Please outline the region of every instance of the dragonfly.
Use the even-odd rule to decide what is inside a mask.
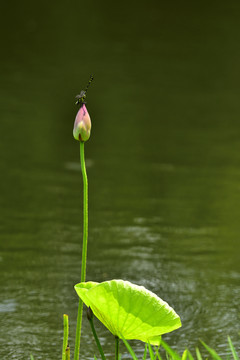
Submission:
[[[94,78],[93,75],[91,75],[88,83],[85,89],[80,92],[81,93],[75,96],[76,100],[75,104],[77,105],[80,104],[80,108],[83,104],[86,104],[86,94],[90,85]]]

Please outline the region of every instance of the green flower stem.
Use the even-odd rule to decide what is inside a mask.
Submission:
[[[119,340],[118,336],[115,336],[115,360],[119,360]]]
[[[78,360],[79,359],[80,347],[81,328],[82,320],[83,307],[83,303],[81,299],[79,299],[78,312],[77,319],[76,334],[75,345],[74,360]]]
[[[86,278],[86,271],[87,251],[88,230],[88,182],[85,163],[84,148],[84,142],[80,141],[80,156],[82,173],[83,181],[83,238],[82,257],[82,261],[81,278],[81,282],[85,282]]]
[[[94,337],[98,348],[101,356],[102,360],[106,360],[105,355],[104,355],[102,347],[99,340],[96,332],[95,329],[93,321],[93,317],[87,319],[89,320],[92,331]]]
[[[69,326],[68,319],[68,315],[64,314],[63,317],[64,332],[63,339],[62,357],[62,360],[66,360],[66,349],[68,345]]]
[[[84,142],[80,141],[80,159],[83,181],[83,236],[82,257],[81,280],[81,282],[85,282],[86,278],[86,272],[87,250],[88,228],[88,183],[85,163],[84,150]],[[79,358],[80,349],[81,327],[82,321],[83,303],[81,299],[79,300],[78,313],[76,331],[75,349],[74,356],[74,360],[78,360]]]

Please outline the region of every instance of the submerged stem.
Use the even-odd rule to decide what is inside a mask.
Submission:
[[[84,148],[84,142],[80,140],[80,159],[83,181],[83,234],[82,257],[81,278],[81,282],[85,282],[86,278],[86,272],[87,250],[88,228],[88,183],[85,163]],[[79,360],[80,347],[81,329],[82,319],[83,303],[81,299],[79,299],[78,314],[77,320],[76,335],[75,345],[74,360]]]

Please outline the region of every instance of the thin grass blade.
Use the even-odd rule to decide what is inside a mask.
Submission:
[[[145,343],[145,347],[144,351],[143,360],[146,360],[147,353],[148,347],[147,343]]]
[[[153,351],[152,347],[148,342],[148,346],[150,358],[151,360],[155,360],[154,352]]]
[[[234,358],[234,360],[239,360],[238,354],[237,353],[233,344],[230,337],[228,335],[228,340],[230,348],[232,352],[232,354]]]
[[[138,360],[133,350],[128,342],[123,338],[122,339],[122,340],[127,348],[130,354],[134,360]]]
[[[194,360],[194,359],[190,351],[187,349],[187,355],[189,359],[190,360]]]
[[[218,360],[222,360],[222,358],[217,354],[215,350],[211,348],[201,340],[200,340],[202,344],[210,354],[213,358],[213,359]]]
[[[155,359],[162,360],[161,355],[160,357],[159,350],[158,352],[160,345],[159,347],[155,347]]]
[[[161,341],[161,346],[164,348],[167,353],[168,354],[175,360],[181,360],[181,357],[166,343],[162,340]]]
[[[159,353],[158,351],[156,352],[158,360],[162,360],[162,358]]]
[[[203,360],[202,357],[202,356],[197,346],[196,348],[196,352],[197,360]]]
[[[185,349],[182,355],[182,356],[181,360],[186,360],[188,355],[188,351],[189,350]]]

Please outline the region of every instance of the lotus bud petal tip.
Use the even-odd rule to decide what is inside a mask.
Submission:
[[[80,108],[77,114],[75,119],[73,131],[73,135],[76,140],[85,142],[86,141],[89,139],[91,131],[91,120],[85,104],[83,104]]]

